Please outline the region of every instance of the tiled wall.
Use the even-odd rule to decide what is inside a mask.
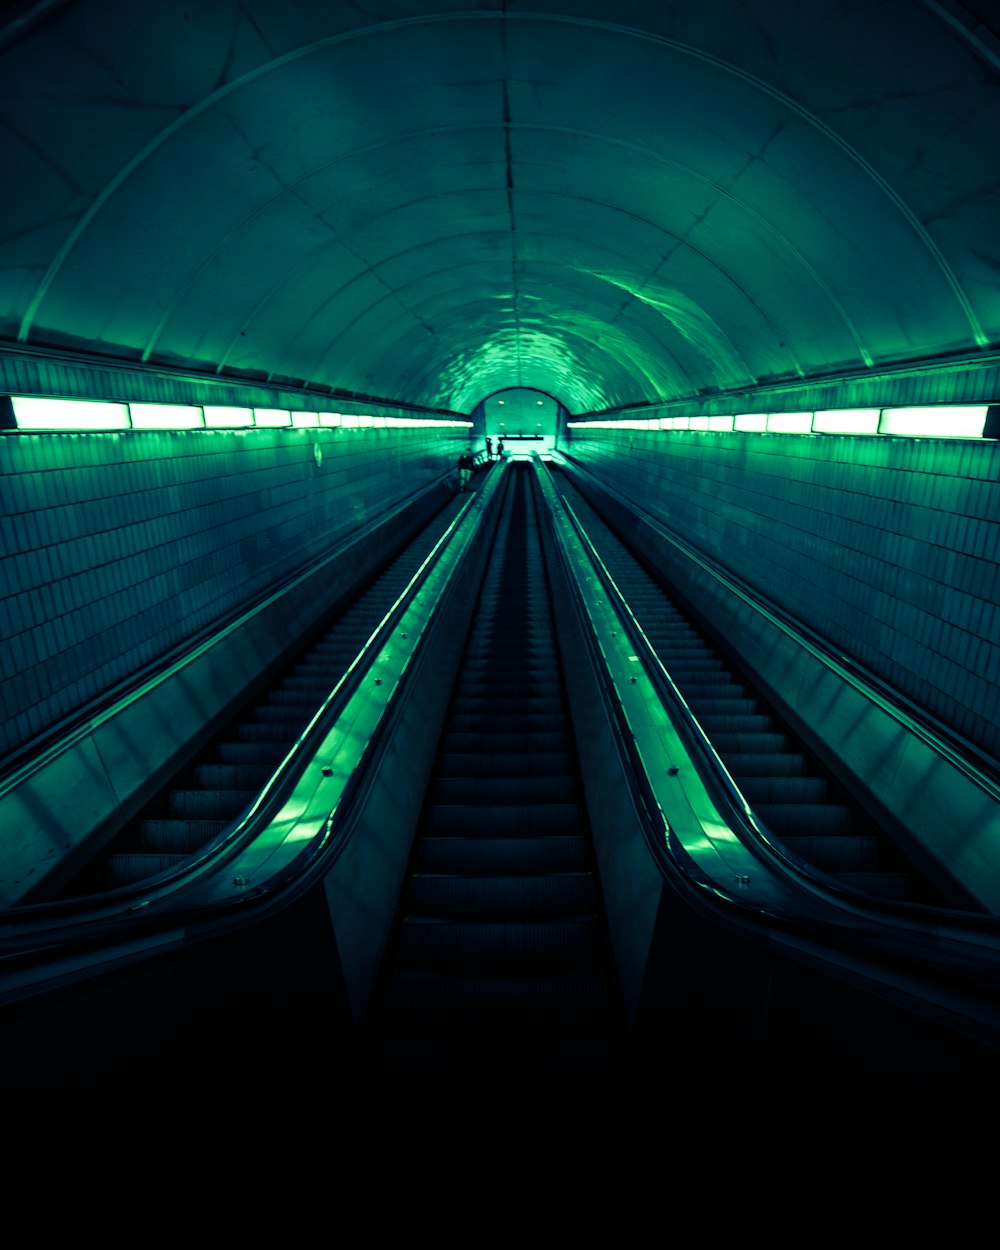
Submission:
[[[566,451],[689,541],[767,593],[773,600],[994,756],[1000,756],[1000,445],[989,441],[590,430],[569,443]]]
[[[0,436],[0,756],[6,755],[214,621],[223,618],[399,500],[434,481],[451,468],[468,440],[456,429],[326,429],[45,434]]]

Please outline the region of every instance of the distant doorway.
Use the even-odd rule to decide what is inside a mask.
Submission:
[[[551,452],[555,446],[559,411],[557,402],[550,395],[528,388],[512,388],[494,394],[484,401],[484,434],[492,439],[494,447],[500,439],[509,457],[526,458],[533,452]]]

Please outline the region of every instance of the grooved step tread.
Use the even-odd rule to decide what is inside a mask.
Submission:
[[[404,900],[405,918],[419,915],[458,918],[537,918],[543,916],[577,916],[593,914],[596,906],[596,894],[592,874],[581,872],[556,874],[516,876],[480,876],[440,874],[418,874],[410,878]]]
[[[446,921],[414,918],[402,924],[400,942],[400,966],[440,970],[444,968],[481,970],[487,967],[513,967],[571,965],[598,960],[602,952],[602,934],[595,918],[574,918],[551,921],[488,922]]]
[[[587,871],[590,867],[588,842],[583,836],[566,835],[523,838],[488,837],[424,837],[419,840],[414,856],[414,869],[420,873],[463,873],[509,875],[522,875],[529,872],[564,872]]]

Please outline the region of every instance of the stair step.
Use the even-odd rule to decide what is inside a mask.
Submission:
[[[877,870],[880,862],[880,845],[875,837],[842,835],[838,836],[799,836],[782,838],[782,845],[812,865],[825,871],[850,871],[863,872]]]
[[[597,905],[592,874],[579,872],[538,876],[481,876],[430,874],[415,875],[410,880],[405,903],[408,915],[448,916],[458,918],[506,918],[590,915]]]
[[[429,787],[429,799],[435,805],[502,806],[536,804],[544,806],[573,803],[579,796],[579,786],[575,775],[545,775],[526,777],[436,777]]]
[[[106,865],[106,875],[109,888],[115,888],[135,884],[173,869],[183,862],[186,856],[179,854],[114,853],[108,857]]]
[[[145,854],[190,855],[205,846],[229,827],[229,822],[216,820],[188,820],[150,819],[142,822],[139,829],[139,852]]]
[[[428,920],[419,918],[404,922],[401,929],[400,959],[403,966],[439,970],[443,968],[468,969],[472,964],[477,970],[504,967],[575,965],[599,960],[603,938],[595,918],[574,918],[555,921],[481,922]]]
[[[593,969],[520,976],[461,976],[400,969],[392,977],[388,1008],[391,1021],[412,1027],[422,1023],[433,1028],[471,1026],[478,1030],[486,1025],[495,1024],[507,1028],[522,1022],[563,1027],[581,1022],[598,1023],[607,1020],[610,997],[607,974],[601,966]]]

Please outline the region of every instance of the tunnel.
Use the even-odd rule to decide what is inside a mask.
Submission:
[[[311,1097],[326,1127],[371,1163],[415,1132],[462,1164],[463,1144],[538,1157],[541,1107],[562,1158],[657,1170],[634,1136],[645,1109],[661,1125],[682,1108],[684,1141],[706,1152],[735,1101],[756,1116],[905,1124],[997,1105],[1000,872],[1000,313],[996,158],[1000,22],[993,4],[912,0],[488,3],[21,0],[0,15],[0,105],[6,193],[0,201],[0,481],[3,649],[0,759],[0,1033],[10,1096],[35,1128],[81,1131],[182,1099],[194,1124],[225,1096],[241,1129]],[[405,1096],[370,1073],[374,1002],[389,1001],[387,951],[430,950],[429,924],[406,927],[444,878],[475,874],[442,835],[457,808],[495,840],[476,949],[516,911],[543,945],[577,932],[604,971],[566,974],[548,1020],[600,1020],[601,1039],[520,1054],[507,1009],[474,996],[479,1030],[460,1056],[426,1043],[458,1009],[437,972],[398,978],[434,1080]],[[249,700],[264,700],[287,664],[300,665],[282,702],[309,707],[265,766],[248,730],[223,766],[265,770],[235,783],[238,815],[216,813],[210,799],[156,799],[201,752]],[[284,840],[234,860],[225,830],[266,813]],[[120,835],[141,821],[184,846],[138,861]],[[779,793],[800,813],[832,786],[837,812],[785,830]],[[530,899],[590,891],[546,933]],[[510,831],[532,829],[546,883],[531,885]],[[307,726],[325,743],[300,780],[291,777]],[[111,895],[96,894],[96,851],[115,857]],[[751,693],[777,718],[748,739]],[[280,901],[256,886],[273,855]],[[833,780],[790,779],[806,758]],[[637,1049],[618,1085],[620,1048]]]

